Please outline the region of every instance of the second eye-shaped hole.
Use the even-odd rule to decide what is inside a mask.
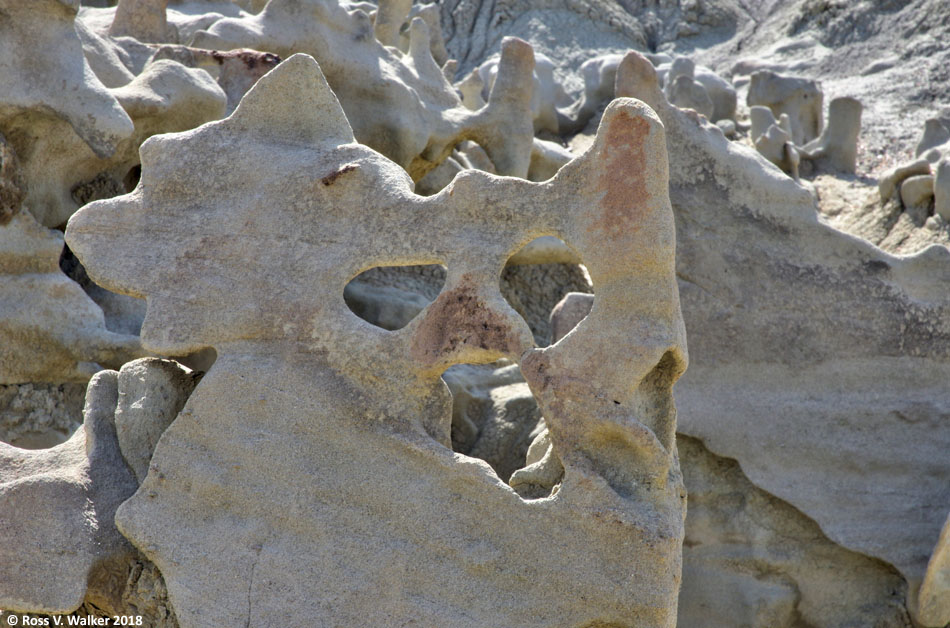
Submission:
[[[365,321],[387,330],[397,330],[404,327],[438,296],[445,282],[446,268],[440,265],[415,265],[411,266],[379,266],[365,271],[350,281],[344,288],[344,301],[350,310]]]
[[[593,295],[593,286],[586,269],[575,252],[559,239],[551,235],[533,240],[510,258],[501,276],[500,289],[502,294],[512,307],[524,318],[534,335],[536,344],[541,347],[550,345],[565,334],[589,312],[593,298],[582,295]],[[553,311],[569,293],[581,293],[567,300],[572,310],[586,307],[586,311],[564,329],[558,331],[558,314]],[[562,313],[560,326],[564,327],[565,317]]]

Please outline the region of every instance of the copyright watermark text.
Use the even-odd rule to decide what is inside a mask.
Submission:
[[[111,627],[126,626],[143,626],[143,616],[126,616],[118,615],[107,617],[101,617],[89,615],[85,616],[73,616],[35,617],[28,615],[19,615],[10,613],[5,619],[6,626],[23,626],[27,627],[38,626],[107,626]]]

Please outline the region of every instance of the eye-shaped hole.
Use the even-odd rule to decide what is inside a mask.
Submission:
[[[500,291],[509,303],[527,322],[539,347],[548,346],[568,332],[583,316],[556,337],[552,325],[552,314],[559,303],[570,293],[593,294],[594,290],[590,277],[578,254],[560,239],[552,236],[546,236],[532,241],[510,257],[500,279]]]
[[[438,296],[445,282],[446,270],[443,265],[417,265],[413,266],[383,266],[371,268],[354,278],[345,286],[343,295],[346,305],[354,314],[373,325],[388,330],[397,330],[404,327]]]

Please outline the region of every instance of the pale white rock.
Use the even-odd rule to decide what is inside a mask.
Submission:
[[[132,122],[94,74],[83,56],[82,45],[73,27],[79,2],[64,0],[41,0],[25,3],[15,0],[3,0],[0,6],[5,18],[0,23],[0,81],[4,86],[0,101],[0,129],[4,128],[11,118],[27,115],[53,117],[66,122],[97,156],[105,157],[113,153],[119,141],[132,134]],[[30,63],[22,63],[23,56],[29,57]]]
[[[783,113],[787,113],[791,121],[791,133],[793,144],[802,145],[818,137],[822,130],[823,103],[823,95],[816,81],[808,79],[783,75],[767,70],[760,70],[752,74],[747,99],[748,106],[760,105],[769,107],[776,117]]]
[[[770,108],[760,105],[754,105],[749,108],[750,125],[751,123],[750,134],[753,143],[773,125],[777,123],[776,119]]]
[[[697,66],[693,77],[695,81],[702,85],[713,104],[713,112],[710,119],[716,122],[723,120],[736,121],[737,91],[729,82],[705,66]]]
[[[560,115],[557,108],[570,105],[570,99],[563,88],[554,76],[554,64],[548,57],[536,54],[533,76],[533,87],[531,105],[535,133],[544,131],[555,134],[559,133]],[[486,102],[497,75],[499,58],[493,57],[478,67],[477,72],[480,76],[482,85],[481,102]]]
[[[950,221],[950,159],[943,159],[936,165],[933,186],[935,209],[935,213],[946,221]]]
[[[69,243],[94,279],[117,291],[149,298],[142,339],[151,349],[179,354],[212,345],[219,357],[158,443],[145,482],[115,517],[119,527],[162,571],[181,626],[257,625],[278,614],[289,624],[393,625],[413,621],[431,625],[674,625],[685,501],[677,465],[671,389],[687,363],[673,267],[675,237],[668,197],[663,126],[643,103],[619,99],[607,108],[594,146],[542,184],[467,170],[435,197],[416,196],[405,170],[356,141],[340,106],[312,58],[296,54],[259,81],[229,118],[183,134],[153,137],[142,147],[142,182],[131,195],[89,204],[72,217],[67,230]],[[484,463],[449,450],[450,397],[439,375],[452,364],[492,362],[500,358],[519,359],[544,416],[563,472],[555,496],[524,501]],[[537,351],[528,327],[501,296],[497,281],[509,256],[540,235],[556,235],[580,252],[598,290],[599,305],[584,331]],[[440,296],[406,327],[390,333],[352,315],[341,296],[347,282],[369,266],[445,263],[447,278]],[[179,195],[200,191],[206,200],[197,225]],[[351,208],[366,197],[375,203],[367,221],[354,222]]]
[[[918,175],[909,177],[902,182],[900,188],[900,196],[902,204],[908,208],[928,205],[934,194],[934,181],[935,177],[932,175]]]
[[[420,16],[413,19],[410,28],[411,44],[408,53],[384,45],[372,35],[374,25],[366,11],[320,0],[271,0],[259,15],[218,20],[207,30],[196,33],[192,46],[217,50],[245,48],[271,52],[285,58],[300,51],[316,58],[352,123],[356,138],[403,166],[416,182],[446,159],[461,140],[473,140],[485,149],[500,174],[524,177],[529,169],[533,130],[531,109],[533,57],[531,46],[512,37],[503,42],[499,72],[487,104],[475,112],[465,107],[431,55],[429,28]]]
[[[112,523],[116,508],[135,491],[137,483],[120,455],[113,419],[117,398],[117,372],[103,370],[90,381],[85,404],[83,426],[66,442],[50,449],[30,451],[0,443],[0,552],[0,607],[21,612],[63,613],[76,609],[85,597],[90,578],[99,564],[131,553],[133,549]]]
[[[924,130],[915,148],[915,156],[919,157],[932,152],[932,148],[942,152],[940,149],[950,142],[950,130],[945,119],[937,118],[930,118],[925,121]]]
[[[107,330],[102,311],[79,286],[60,271],[59,260],[63,245],[63,234],[39,225],[29,213],[21,211],[0,227],[0,384],[18,384],[32,382],[84,382],[103,366],[119,367],[125,361],[143,355],[137,336],[114,333]]]
[[[580,323],[589,314],[594,303],[594,295],[583,293],[572,292],[567,294],[552,310],[551,315],[552,341],[557,342]]]
[[[129,36],[146,43],[151,43],[171,41],[178,34],[173,31],[170,32],[166,14],[168,0],[119,0],[115,11],[114,18],[109,29],[109,34],[114,37]]]
[[[919,619],[926,626],[940,627],[950,623],[950,515],[947,520],[931,555],[925,577],[919,593]]]
[[[530,165],[527,178],[532,181],[544,181],[554,176],[561,167],[573,159],[574,155],[570,150],[555,142],[534,138]]]
[[[878,186],[880,199],[884,203],[894,196],[899,193],[900,186],[904,180],[910,177],[920,175],[932,175],[932,169],[930,163],[925,159],[919,159],[913,162],[896,167],[884,173],[879,180]]]
[[[244,95],[258,79],[276,66],[280,61],[279,57],[271,53],[242,49],[223,52],[175,45],[166,45],[157,49],[151,60],[171,59],[190,67],[196,67],[204,69],[214,76],[227,98],[227,114],[231,113]]]
[[[862,104],[856,99],[848,97],[838,97],[830,102],[827,122],[819,137],[798,148],[802,158],[816,162],[816,165],[840,172],[854,174],[856,171],[858,138],[861,126]]]
[[[692,109],[703,115],[708,119],[713,120],[714,105],[704,87],[689,76],[684,74],[676,77],[669,86],[668,98],[671,103],[679,107]]]
[[[791,140],[790,134],[778,124],[774,124],[756,139],[754,144],[757,151],[772,163],[794,178],[798,180],[798,169],[800,161],[799,153]]]
[[[145,478],[154,449],[160,436],[178,415],[199,380],[194,372],[174,361],[155,358],[144,358],[124,364],[118,374],[118,399],[115,411],[115,428],[120,451],[140,484]]]
[[[607,54],[596,56],[587,60],[580,66],[579,73],[583,80],[583,91],[573,104],[563,109],[559,128],[562,134],[577,132],[584,128],[595,114],[600,106],[614,97],[614,85],[617,67],[622,59],[622,54]]]
[[[151,134],[185,130],[225,114],[226,97],[208,73],[165,60],[150,64],[131,81],[113,89],[106,90],[88,67],[77,93],[82,94],[84,90],[101,95],[129,125],[125,136],[110,141],[108,152],[101,151],[101,134],[95,134],[92,139],[66,120],[48,113],[57,109],[56,99],[83,101],[63,91],[54,96],[45,94],[43,103],[31,109],[16,108],[6,102],[8,91],[0,95],[0,131],[5,135],[18,156],[23,180],[23,205],[44,225],[54,227],[63,224],[76,209],[87,201],[124,193],[126,176],[138,162],[138,147]],[[91,109],[84,113],[84,124],[108,125],[111,109],[99,111]],[[76,56],[82,57],[79,41],[70,24],[70,33],[75,40]],[[2,111],[20,112],[14,116],[4,118]],[[51,68],[46,72],[66,71],[68,66],[59,69]],[[10,79],[19,85],[24,79]]]
[[[676,397],[681,432],[701,439],[715,454],[736,459],[751,482],[811,517],[829,539],[846,548],[891,563],[908,580],[910,611],[950,503],[950,433],[945,422],[950,410],[946,382],[950,376],[950,301],[945,287],[950,278],[950,253],[936,245],[914,256],[897,257],[818,222],[810,193],[773,169],[761,167],[761,158],[666,103],[649,60],[630,52],[618,71],[617,94],[642,99],[657,111],[666,128],[670,159],[670,194],[677,220],[677,268],[693,359],[688,374],[677,384]],[[755,246],[733,246],[738,235]]]

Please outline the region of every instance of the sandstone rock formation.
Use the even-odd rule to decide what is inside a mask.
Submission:
[[[632,100],[617,101],[607,110],[594,148],[544,185],[468,172],[439,196],[414,197],[411,180],[396,165],[355,142],[345,117],[313,60],[301,55],[286,60],[253,88],[230,118],[190,133],[153,138],[142,147],[143,181],[132,195],[89,205],[70,220],[68,241],[93,278],[112,289],[150,298],[142,336],[147,347],[178,353],[213,344],[220,357],[158,444],[147,479],[116,516],[119,527],[160,567],[182,626],[248,623],[279,609],[288,622],[396,623],[410,619],[438,625],[540,625],[555,620],[573,625],[674,626],[684,501],[676,465],[671,387],[685,366],[685,344],[672,272],[673,234],[666,189],[663,130],[647,108]],[[523,502],[487,465],[448,450],[449,398],[438,375],[451,364],[522,358],[522,367],[544,414],[565,473],[555,498]],[[535,352],[529,330],[498,294],[497,277],[509,255],[539,235],[558,235],[585,256],[602,304],[571,342]],[[343,285],[368,265],[441,263],[449,268],[441,296],[405,329],[386,333],[355,318],[342,302]],[[193,231],[179,195],[194,187],[206,194],[201,229]],[[373,195],[376,211],[357,239],[349,210],[364,195]],[[570,373],[589,373],[606,358],[615,368],[597,377],[598,390]],[[273,490],[293,469],[311,478],[286,492]],[[204,150],[223,151],[229,158],[192,167]],[[282,191],[276,208],[267,194],[246,195],[250,185]],[[243,262],[237,275],[225,250],[236,245]],[[293,289],[302,273],[318,281],[311,291]],[[155,237],[169,227],[179,230],[174,244]],[[201,296],[186,285],[200,276]],[[431,522],[432,504],[439,504],[438,525]],[[628,246],[631,229],[643,246]],[[300,571],[301,560],[322,569]]]
[[[13,0],[5,0],[0,6],[5,18],[0,25],[0,81],[5,87],[0,97],[0,129],[15,152],[23,170],[28,174],[34,152],[46,157],[49,153],[63,150],[59,143],[68,142],[73,137],[88,150],[91,158],[106,158],[114,153],[119,142],[133,134],[133,123],[117,101],[93,74],[83,55],[81,44],[73,26],[78,2],[48,0],[27,4]],[[55,226],[69,217],[45,206],[51,205],[40,185],[26,173],[27,188],[22,191],[26,203],[37,218],[48,226]],[[24,143],[36,133],[56,149],[49,152]],[[25,53],[30,55],[30,64],[24,64],[20,60]]]
[[[790,117],[792,141],[797,145],[803,145],[819,136],[822,130],[823,108],[823,95],[817,83],[813,80],[781,75],[768,70],[760,70],[752,74],[747,99],[748,106],[765,106],[770,108],[776,117],[784,113]]]
[[[159,568],[127,544],[95,544],[96,533],[116,539],[114,524],[95,505],[115,495],[100,489],[114,477],[147,484],[119,513],[123,528],[172,575],[172,599],[185,608],[183,625],[256,625],[292,609],[301,624],[319,623],[333,608],[339,624],[413,622],[437,625],[670,625],[678,533],[685,543],[677,625],[715,628],[940,627],[947,622],[947,259],[950,242],[950,6],[940,0],[892,3],[734,1],[617,3],[606,0],[0,0],[0,440],[46,453],[0,448],[0,493],[18,508],[7,549],[23,542],[37,569],[0,576],[0,592],[18,590],[16,609],[42,610],[67,593],[76,615],[141,614],[147,626],[179,625]],[[612,143],[627,102],[608,109],[599,140],[594,131],[615,92],[651,103],[665,126],[671,161],[670,196],[680,239],[676,269],[697,367],[677,386],[682,431],[671,444],[667,382],[679,371],[678,357],[643,359],[654,367],[634,392],[609,378],[642,328],[632,325],[615,292],[605,301],[602,280],[656,241],[627,225],[612,237],[577,238],[527,216],[541,208],[579,218],[614,203],[589,173],[649,171]],[[81,420],[82,382],[139,355],[145,300],[114,293],[91,281],[56,229],[82,204],[135,190],[73,223],[95,225],[97,241],[81,253],[112,286],[151,299],[145,344],[164,353],[197,350],[186,362],[204,371],[224,349],[190,406],[183,406],[200,374],[156,358],[127,364],[117,377],[118,403],[91,417],[79,434],[116,418],[110,456],[82,457],[75,439],[61,445]],[[139,147],[149,135],[186,130],[231,113],[256,81],[292,52],[316,55],[357,136],[410,172],[357,145],[322,82],[316,95],[251,98],[232,120],[154,143],[140,184]],[[677,527],[677,452],[691,497],[685,531]],[[627,328],[592,344],[604,319]],[[20,513],[52,511],[24,533]],[[606,270],[597,279],[597,306],[584,262]],[[905,258],[886,254],[826,226],[846,230]],[[645,427],[614,419],[631,405]],[[277,81],[296,82],[300,58]],[[514,174],[542,186],[472,172]],[[644,558],[636,544],[664,537]],[[829,100],[827,121],[809,95]],[[66,548],[59,573],[47,555]],[[623,61],[630,46],[655,52]],[[0,497],[0,530],[12,519]]]
[[[173,361],[154,358],[146,358],[126,363],[118,375],[118,396],[114,420],[118,445],[124,459],[134,474],[138,483],[142,482],[147,474],[150,460],[159,438],[180,412],[198,381],[195,373]]]
[[[137,553],[115,527],[114,514],[117,506],[134,492],[146,471],[156,440],[181,408],[193,388],[198,376],[172,361],[148,358],[124,364],[120,372],[100,371],[89,384],[82,426],[62,445],[40,451],[27,451],[0,444],[0,550],[0,608],[17,613],[74,613],[75,617],[125,615],[142,617],[145,626],[178,628],[161,575],[153,564]]]
[[[77,284],[61,272],[59,264],[63,243],[63,234],[39,225],[29,213],[20,210],[4,225],[0,225],[0,384],[85,382],[103,366],[118,367],[126,361],[142,355],[138,337],[111,332],[107,329],[102,311]]]
[[[84,425],[65,443],[51,449],[28,451],[0,443],[0,549],[0,608],[26,611],[56,613],[68,612],[79,606],[86,594],[88,581],[96,566],[132,551],[128,541],[117,531],[113,522],[116,507],[136,490],[136,481],[122,460],[115,434],[113,415],[117,399],[117,372],[103,371],[94,376],[89,385],[84,413]]]
[[[928,567],[919,595],[920,619],[923,624],[930,626],[938,626],[950,624],[950,515],[944,526],[929,562]]]
[[[677,268],[694,358],[688,375],[676,387],[682,432],[700,438],[712,452],[738,460],[750,481],[812,517],[834,543],[893,564],[907,580],[912,603],[950,504],[949,431],[943,422],[950,402],[944,394],[950,348],[945,322],[950,304],[942,287],[950,272],[950,255],[944,247],[932,247],[917,256],[897,258],[817,222],[811,195],[790,180],[776,178],[773,170],[753,167],[754,157],[702,123],[666,103],[651,65],[642,55],[630,52],[618,70],[617,94],[642,99],[657,111],[666,128],[670,154],[670,192],[678,227]],[[739,234],[750,246],[729,246]]]
[[[403,166],[416,182],[446,159],[458,143],[471,139],[484,148],[500,174],[523,177],[528,173],[534,125],[531,111],[533,56],[530,45],[512,38],[503,45],[498,75],[486,105],[477,111],[466,109],[431,55],[429,27],[421,17],[412,19],[410,30],[411,43],[408,54],[384,45],[373,36],[373,21],[360,7],[350,10],[341,5],[320,0],[272,0],[259,15],[218,20],[207,30],[195,34],[194,47],[219,50],[246,48],[271,52],[285,58],[300,51],[316,58],[353,125],[356,138]]]
[[[121,61],[128,54],[110,40],[96,36],[77,21],[75,3],[44,0],[39,3],[8,2],[0,7],[8,15],[1,26],[0,80],[10,87],[0,94],[0,128],[17,157],[22,175],[22,204],[46,227],[62,226],[74,210],[87,201],[124,192],[129,171],[138,164],[138,145],[154,133],[185,130],[224,115],[226,97],[207,73],[189,69],[168,61],[145,63],[153,51],[149,50],[138,67],[131,60]],[[84,50],[111,87],[107,89],[86,59]],[[22,55],[30,56],[30,64],[20,62]]]
[[[567,106],[570,100],[563,87],[554,77],[554,63],[544,55],[535,55],[535,61],[531,107],[535,132],[559,133],[559,126],[562,115],[557,108]],[[477,72],[478,76],[477,82],[472,83],[473,79],[467,79],[471,85],[481,85],[478,98],[471,99],[475,105],[468,108],[478,109],[487,102],[498,73],[499,57],[492,57],[477,68],[473,73]]]
[[[803,158],[817,162],[817,164],[840,172],[853,174],[856,170],[858,137],[861,126],[861,115],[863,107],[857,99],[846,97],[832,99],[829,105],[828,119],[820,136],[802,146],[799,151]]]

